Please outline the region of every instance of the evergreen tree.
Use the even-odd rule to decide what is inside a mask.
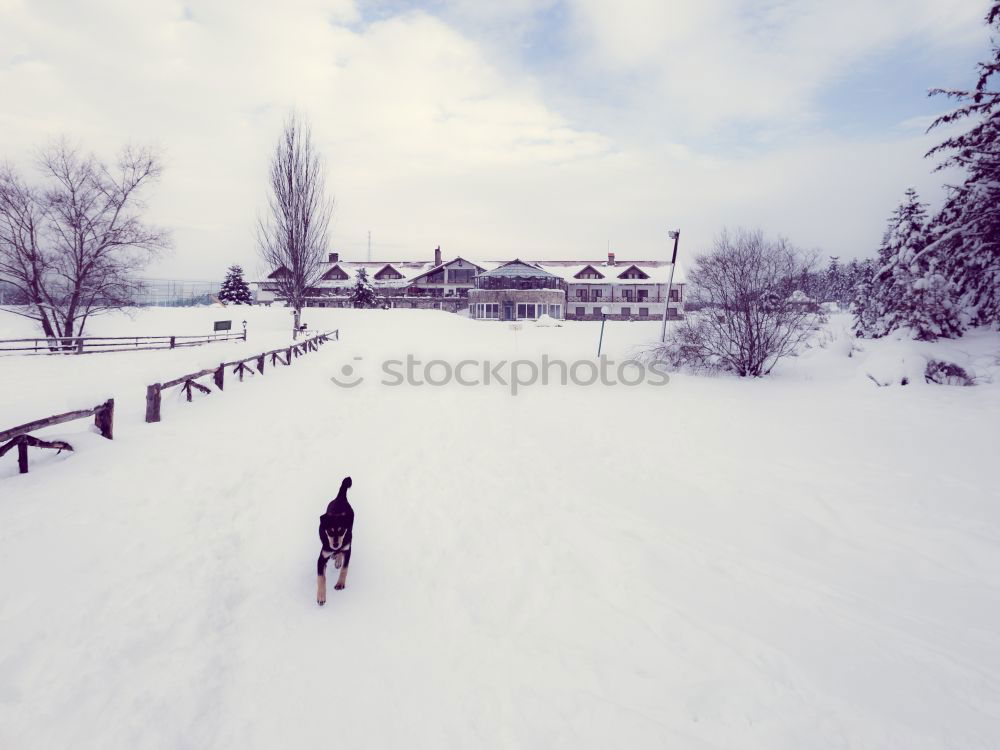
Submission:
[[[925,252],[929,238],[925,205],[919,201],[916,191],[911,188],[907,190],[903,201],[890,218],[870,279],[865,278],[851,308],[855,315],[855,329],[859,336],[880,337],[898,329],[909,328],[916,339],[927,340],[960,335],[962,329],[953,296],[953,286],[945,276],[936,257]]]
[[[860,264],[856,280],[853,285],[850,306],[850,310],[854,318],[853,329],[859,337],[873,338],[877,327],[877,312],[876,307],[872,302],[874,283],[874,263],[871,259],[867,259]]]
[[[353,307],[358,308],[371,308],[379,306],[378,296],[368,277],[366,269],[362,267],[358,270],[355,284],[352,290],[350,298]]]
[[[218,297],[219,301],[228,304],[252,304],[252,295],[248,284],[243,278],[243,269],[238,265],[233,265],[228,268],[226,277],[221,287]]]
[[[823,301],[831,301],[839,303],[843,301],[845,297],[844,292],[845,280],[839,262],[839,256],[831,256],[825,277]]]
[[[862,269],[862,264],[856,259],[852,259],[846,269],[843,290],[843,300],[846,304],[852,302],[854,298],[855,287],[861,281]]]
[[[947,155],[937,168],[959,167],[965,170],[966,178],[960,186],[948,186],[948,197],[934,224],[935,239],[923,251],[935,260],[927,262],[957,287],[963,320],[972,325],[1000,323],[1000,90],[987,88],[992,77],[1000,75],[1000,0],[994,0],[985,20],[998,35],[992,41],[992,60],[978,64],[979,78],[973,90],[931,90],[932,95],[940,94],[961,101],[961,106],[936,120],[930,128],[953,124],[968,117],[976,123],[968,132],[951,137],[931,150],[927,155]]]

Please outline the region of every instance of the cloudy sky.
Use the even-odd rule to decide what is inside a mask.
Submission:
[[[152,143],[162,150],[166,172],[150,196],[150,214],[174,232],[174,251],[151,268],[149,276],[214,279],[232,262],[256,268],[253,225],[266,197],[266,164],[284,117],[292,106],[307,116],[328,165],[328,184],[337,203],[331,248],[363,260],[370,230],[374,259],[429,257],[439,243],[445,254],[487,258],[597,258],[610,247],[621,257],[661,258],[667,251],[666,230],[679,226],[688,257],[705,248],[721,226],[756,226],[828,255],[850,258],[873,253],[888,214],[910,184],[934,204],[942,178],[921,155],[939,138],[923,134],[928,121],[949,104],[925,95],[931,86],[964,86],[972,81],[974,63],[987,55],[986,0],[370,0],[0,0],[0,158],[30,169],[32,149],[61,134],[107,157],[125,142]]]

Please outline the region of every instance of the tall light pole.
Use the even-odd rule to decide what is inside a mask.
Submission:
[[[611,306],[605,305],[601,307],[602,322],[598,348],[597,353],[598,358],[600,358],[601,354],[603,339],[604,327],[608,316],[611,312]]]
[[[670,297],[676,262],[680,232],[679,228],[678,230],[673,230],[668,232],[668,237],[674,240],[673,251],[669,276],[666,292],[666,297],[663,316],[661,334],[661,342],[665,342]]]

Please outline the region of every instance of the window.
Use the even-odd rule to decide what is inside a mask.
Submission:
[[[639,310],[639,316],[642,317],[648,317],[649,315],[649,309],[647,308],[640,307]]]
[[[425,283],[443,283],[444,279],[444,274],[443,270],[439,270],[424,278]]]
[[[602,298],[602,289],[593,289],[591,295],[591,301],[596,301]]]
[[[450,269],[448,272],[448,278],[450,283],[463,284],[471,284],[473,281],[474,273],[474,269]]]
[[[670,291],[669,300],[675,302],[680,301],[680,293],[678,289],[671,289]]]
[[[598,316],[602,315],[601,307],[594,307],[593,310],[593,315]]]
[[[623,307],[620,313],[624,316],[630,316],[631,314],[631,308],[629,307]]]
[[[536,319],[536,305],[532,303],[517,303],[517,313],[516,317],[519,319]]]
[[[576,307],[575,310],[575,315],[579,317],[581,317],[585,316],[585,308],[583,307]]]
[[[474,310],[473,317],[483,319],[499,319],[499,303],[478,303],[474,305]]]
[[[576,288],[576,297],[579,299],[586,300],[587,294],[587,290],[584,288]]]
[[[638,290],[637,294],[638,296],[637,301],[642,302],[648,298],[648,290]]]
[[[633,290],[623,290],[622,294],[625,301],[631,302],[633,299]]]
[[[549,311],[548,313],[550,317],[556,319],[560,319],[562,315],[561,306],[562,305],[556,304],[548,306]]]

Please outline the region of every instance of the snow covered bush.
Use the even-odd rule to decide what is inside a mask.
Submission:
[[[690,274],[691,294],[702,312],[690,314],[670,332],[665,343],[652,353],[672,367],[733,372],[740,376],[757,377],[768,374],[781,358],[795,355],[823,320],[814,310],[814,306],[801,304],[794,295],[802,275],[810,272],[813,261],[783,239],[769,240],[760,231],[723,231],[715,240],[712,250],[698,259]]]
[[[925,370],[925,382],[946,385],[971,386],[975,384],[973,377],[963,368],[956,364],[932,359],[928,361]]]

